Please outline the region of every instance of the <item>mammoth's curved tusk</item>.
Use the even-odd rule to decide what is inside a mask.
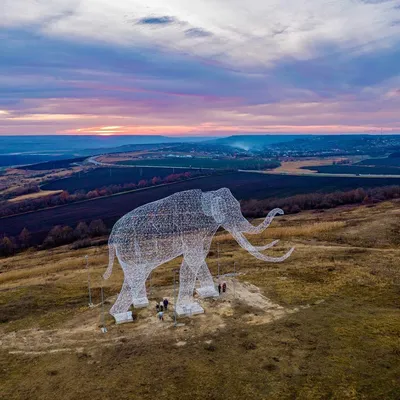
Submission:
[[[267,216],[262,223],[257,226],[253,226],[249,221],[247,228],[241,232],[244,232],[242,233],[254,234],[258,234],[262,232],[267,228],[268,228],[271,223],[273,219],[277,214],[281,215],[285,214],[283,210],[279,208],[275,208],[269,212]]]
[[[263,251],[268,249],[272,247],[278,243],[279,241],[280,240],[276,240],[266,245],[262,246],[253,246],[256,251]]]
[[[279,262],[283,261],[289,257],[292,253],[294,250],[294,248],[291,248],[287,253],[280,257],[271,257],[263,254],[259,252],[260,247],[256,247],[252,246],[244,236],[239,232],[232,232],[233,237],[238,241],[239,245],[245,249],[256,258],[267,262]],[[277,241],[273,242],[272,243],[276,244]]]

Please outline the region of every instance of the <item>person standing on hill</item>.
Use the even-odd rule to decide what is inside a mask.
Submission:
[[[164,310],[167,311],[169,302],[167,298],[166,298],[163,300]]]
[[[226,292],[226,288],[227,286],[225,281],[222,286],[222,290],[224,294]]]
[[[163,311],[161,311],[158,313],[158,317],[160,321],[164,321],[163,315],[164,315]]]
[[[220,295],[221,293],[221,285],[219,282],[218,287],[218,291]]]

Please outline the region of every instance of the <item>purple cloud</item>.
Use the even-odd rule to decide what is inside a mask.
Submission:
[[[27,128],[63,131],[84,126],[116,125],[167,126],[224,132],[237,131],[241,128],[258,132],[283,129],[298,131],[298,127],[332,130],[343,124],[353,131],[357,127],[386,126],[392,130],[400,127],[398,89],[400,85],[400,43],[398,27],[399,12],[391,2],[338,0],[325,7],[315,0],[310,2],[312,18],[307,4],[301,7],[293,0],[289,9],[273,9],[267,3],[253,0],[246,13],[239,12],[239,3],[235,1],[228,7],[220,0],[213,0],[213,7],[190,2],[186,6],[176,3],[167,10],[162,0],[156,0],[150,8],[135,0],[135,14],[131,19],[128,5],[123,2],[116,8],[111,2],[94,8],[90,0],[83,0],[84,7],[78,7],[77,3],[60,0],[57,4],[45,2],[26,2],[26,12],[22,13],[9,2],[6,6],[0,30],[0,133],[13,132],[24,133]]]

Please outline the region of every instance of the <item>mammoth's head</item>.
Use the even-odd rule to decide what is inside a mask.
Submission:
[[[204,213],[208,216],[212,216],[217,223],[232,234],[239,244],[257,258],[267,261],[278,262],[288,258],[294,249],[292,248],[288,253],[283,256],[278,258],[269,257],[259,252],[269,248],[276,244],[277,240],[265,246],[257,247],[252,246],[245,237],[243,233],[255,234],[263,232],[270,224],[276,214],[283,214],[282,210],[277,208],[271,211],[262,223],[258,226],[254,226],[247,221],[242,214],[239,201],[234,197],[228,188],[223,188],[216,191],[202,193],[202,206]]]

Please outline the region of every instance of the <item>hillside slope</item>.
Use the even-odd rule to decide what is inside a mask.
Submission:
[[[219,299],[204,301],[205,315],[179,320],[180,326],[174,329],[171,311],[163,323],[157,321],[153,308],[134,311],[137,320],[130,324],[116,326],[108,313],[105,320],[108,332],[101,334],[100,285],[105,284],[106,310],[110,308],[122,284],[122,270],[116,265],[109,281],[103,282],[100,278],[106,267],[108,256],[106,247],[72,250],[62,247],[49,251],[28,251],[0,261],[0,392],[5,399],[111,399],[289,399],[398,399],[400,394],[400,268],[398,263],[400,252],[400,202],[386,202],[373,207],[344,208],[317,213],[307,212],[278,218],[262,235],[248,238],[255,244],[268,243],[273,237],[282,240],[273,254],[281,254],[294,244],[296,249],[291,258],[281,264],[267,264],[255,259],[239,247],[225,231],[214,239],[208,262],[213,274],[217,274],[217,244],[219,242],[221,273],[233,272],[234,261],[240,274],[236,279],[228,278],[228,293]],[[177,259],[152,272],[150,305],[165,295],[173,302],[173,268],[178,267],[181,260]],[[89,257],[94,308],[87,308],[87,274],[84,257],[87,253]]]

